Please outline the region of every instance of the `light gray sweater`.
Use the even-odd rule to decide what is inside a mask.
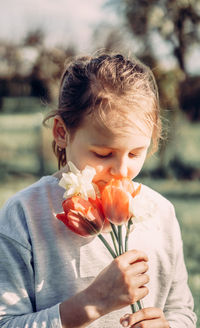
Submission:
[[[31,186],[19,192],[7,202],[0,212],[0,327],[31,328],[62,328],[59,313],[59,303],[67,299],[88,286],[101,270],[111,262],[112,258],[98,237],[83,238],[73,233],[60,221],[55,218],[55,213],[62,212],[63,188],[58,186],[58,180],[51,175],[43,178]],[[141,191],[141,196],[156,204],[155,216],[143,223],[138,223],[130,235],[129,249],[139,249],[145,251],[149,258],[149,271],[150,281],[148,286],[150,293],[143,299],[144,306],[155,306],[163,309],[171,328],[195,328],[196,317],[193,311],[193,300],[187,284],[187,274],[183,258],[182,243],[179,226],[171,203],[153,190],[143,185]],[[130,311],[129,306],[119,311],[113,312],[95,321],[89,327],[107,328],[120,327],[119,320],[122,315]],[[110,242],[110,234],[104,234],[105,238]]]

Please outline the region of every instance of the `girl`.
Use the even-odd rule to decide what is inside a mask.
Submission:
[[[58,184],[63,172],[68,172],[67,162],[72,161],[80,171],[88,164],[96,169],[94,181],[101,188],[113,178],[127,177],[131,180],[135,178],[141,170],[147,154],[156,150],[161,133],[157,87],[151,71],[137,60],[129,60],[120,55],[109,55],[105,54],[95,57],[86,57],[78,58],[67,66],[61,80],[58,109],[45,119],[54,118],[53,131],[53,149],[58,159],[59,171],[52,176],[46,176],[28,188],[18,193],[10,199],[1,211],[0,228],[0,262],[0,327],[40,328],[99,327],[112,327],[179,328],[195,328],[196,317],[193,311],[193,300],[187,284],[187,275],[183,257],[182,242],[179,228],[172,205],[158,193],[143,185],[141,189],[141,198],[147,202],[151,212],[152,220],[147,221],[147,229],[139,223],[130,235],[129,242],[129,251],[113,260],[103,244],[95,237],[83,238],[73,233],[54,217],[56,213],[62,212],[63,189]],[[130,308],[124,308],[138,300],[143,300],[144,308],[133,314],[124,315]]]

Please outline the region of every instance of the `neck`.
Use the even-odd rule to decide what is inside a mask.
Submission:
[[[60,180],[62,177],[62,173],[67,173],[69,170],[68,165],[66,165],[63,167],[58,171],[53,174],[53,176]]]

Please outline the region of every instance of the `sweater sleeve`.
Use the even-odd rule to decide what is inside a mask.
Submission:
[[[190,290],[188,286],[188,276],[184,260],[183,248],[181,234],[179,225],[174,213],[174,209],[173,207],[174,225],[174,236],[176,247],[175,252],[176,254],[174,264],[174,270],[172,273],[172,281],[170,290],[167,299],[164,310],[165,316],[169,323],[171,328],[196,328],[196,316],[193,310],[194,305],[193,302],[193,298]]]
[[[31,245],[28,234],[28,230],[24,218],[24,212],[20,204],[14,200],[6,206],[3,207],[0,212],[0,327],[5,328],[34,328],[38,327],[45,328],[62,328],[61,324],[59,310],[59,304],[53,304],[49,308],[37,310],[35,295],[36,295],[35,284],[35,276],[33,264],[33,257]]]
[[[35,327],[48,328],[46,327],[55,328],[61,328],[61,325],[59,313],[59,303],[49,308],[40,310],[41,311],[36,312],[35,308],[34,285],[34,271],[32,267],[32,258],[31,251],[13,239],[2,234],[0,234],[0,311],[0,327],[31,328]]]

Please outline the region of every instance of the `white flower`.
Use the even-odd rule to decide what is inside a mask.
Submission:
[[[153,197],[149,197],[146,195],[140,195],[140,194],[133,198],[131,205],[132,203],[133,221],[136,223],[146,221],[146,220],[154,218],[157,211],[157,206],[156,202],[151,198]]]
[[[79,195],[80,196],[86,200],[88,200],[88,196],[89,197],[93,199],[96,199],[96,193],[95,191],[97,186],[95,186],[92,182],[94,175],[95,177],[96,171],[93,167],[87,166],[81,171],[77,169],[75,165],[71,162],[68,162],[69,168],[70,168],[70,172],[61,174],[63,175],[59,183],[60,186],[66,189],[66,193],[65,191],[63,198],[67,198],[71,197],[75,195]]]

